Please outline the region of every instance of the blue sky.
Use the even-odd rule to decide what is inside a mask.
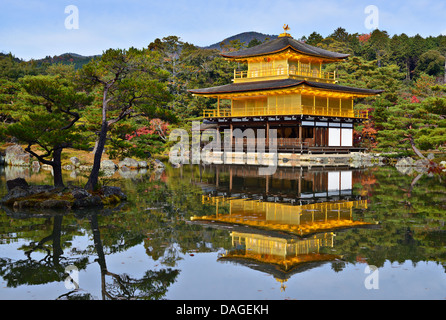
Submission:
[[[376,0],[310,0],[306,1],[294,0],[184,0],[9,0],[0,0],[0,52],[7,53],[11,52],[17,57],[27,60],[33,58],[37,59],[69,52],[85,55],[99,54],[109,48],[145,47],[155,39],[171,35],[179,36],[182,40],[200,46],[206,46],[242,32],[255,31],[270,34],[278,34],[283,32],[282,26],[286,23],[291,27],[290,33],[296,38],[308,35],[315,31],[326,37],[338,27],[342,27],[351,33],[367,33],[371,31],[364,23],[368,15],[364,11],[368,5],[374,5],[378,8],[379,20],[378,28],[387,31],[391,35],[405,33],[411,37],[418,33],[424,37],[446,34],[446,0],[408,0],[404,1]],[[64,10],[69,4],[78,7],[79,29],[66,29],[65,20],[71,15]]]

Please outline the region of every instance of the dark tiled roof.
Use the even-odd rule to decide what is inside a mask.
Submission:
[[[358,94],[374,95],[379,94],[385,90],[377,90],[358,88],[351,87],[334,84],[291,79],[285,79],[283,80],[257,81],[253,82],[236,83],[220,86],[201,89],[190,89],[189,92],[196,94],[204,94],[208,95],[211,94],[225,94],[246,92],[255,91],[261,91],[290,88],[305,85],[316,88],[341,92],[355,93]]]
[[[290,37],[279,37],[279,38],[269,41],[263,43],[254,47],[234,52],[222,53],[221,56],[228,58],[245,58],[264,55],[280,52],[290,48],[298,52],[317,57],[335,59],[344,59],[348,57],[348,54],[344,54],[333,52],[309,45],[303,42],[294,39]]]

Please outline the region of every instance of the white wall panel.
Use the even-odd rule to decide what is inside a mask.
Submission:
[[[329,146],[340,146],[340,137],[341,129],[339,128],[329,128]]]
[[[346,128],[342,128],[341,137],[341,146],[352,146],[353,138],[353,130],[351,129]]]

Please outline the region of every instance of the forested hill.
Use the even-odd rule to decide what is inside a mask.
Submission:
[[[52,57],[48,56],[42,59],[36,60],[37,65],[44,64],[55,64],[59,63],[66,64],[73,64],[76,70],[80,68],[94,58],[96,56],[84,56],[74,53],[65,53],[60,55]]]
[[[264,42],[266,38],[272,40],[277,38],[279,36],[275,35],[270,35],[252,31],[253,32],[244,32],[227,38],[223,40],[206,47],[203,48],[206,49],[214,49],[221,50],[222,46],[222,44],[225,45],[229,45],[231,41],[235,41],[239,40],[241,43],[245,43],[247,46],[251,41],[256,40],[260,42]]]
[[[252,42],[252,45],[260,44],[266,40],[272,40],[277,38],[277,35],[270,35],[262,33],[252,31],[250,32],[244,32],[227,38],[208,46],[202,48],[205,49],[214,49],[221,50],[224,46],[228,47],[236,43],[245,44],[246,47],[253,40],[258,42]],[[85,56],[75,53],[65,53],[58,55],[50,56],[40,59],[35,59],[36,66],[57,64],[59,63],[64,64],[73,64],[76,70],[80,68],[91,60],[96,56]],[[21,62],[21,59],[18,58],[11,55],[11,58],[17,62]],[[8,56],[9,54],[0,53],[0,58]]]

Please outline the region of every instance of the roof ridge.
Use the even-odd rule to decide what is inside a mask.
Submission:
[[[314,56],[332,59],[344,59],[351,55],[334,52],[317,47],[309,45],[302,41],[295,39],[291,37],[281,37],[276,39],[268,41],[256,46],[249,48],[232,52],[225,53],[221,53],[220,55],[227,58],[245,58],[265,55],[277,53],[281,52],[291,47],[294,50],[301,53]]]

